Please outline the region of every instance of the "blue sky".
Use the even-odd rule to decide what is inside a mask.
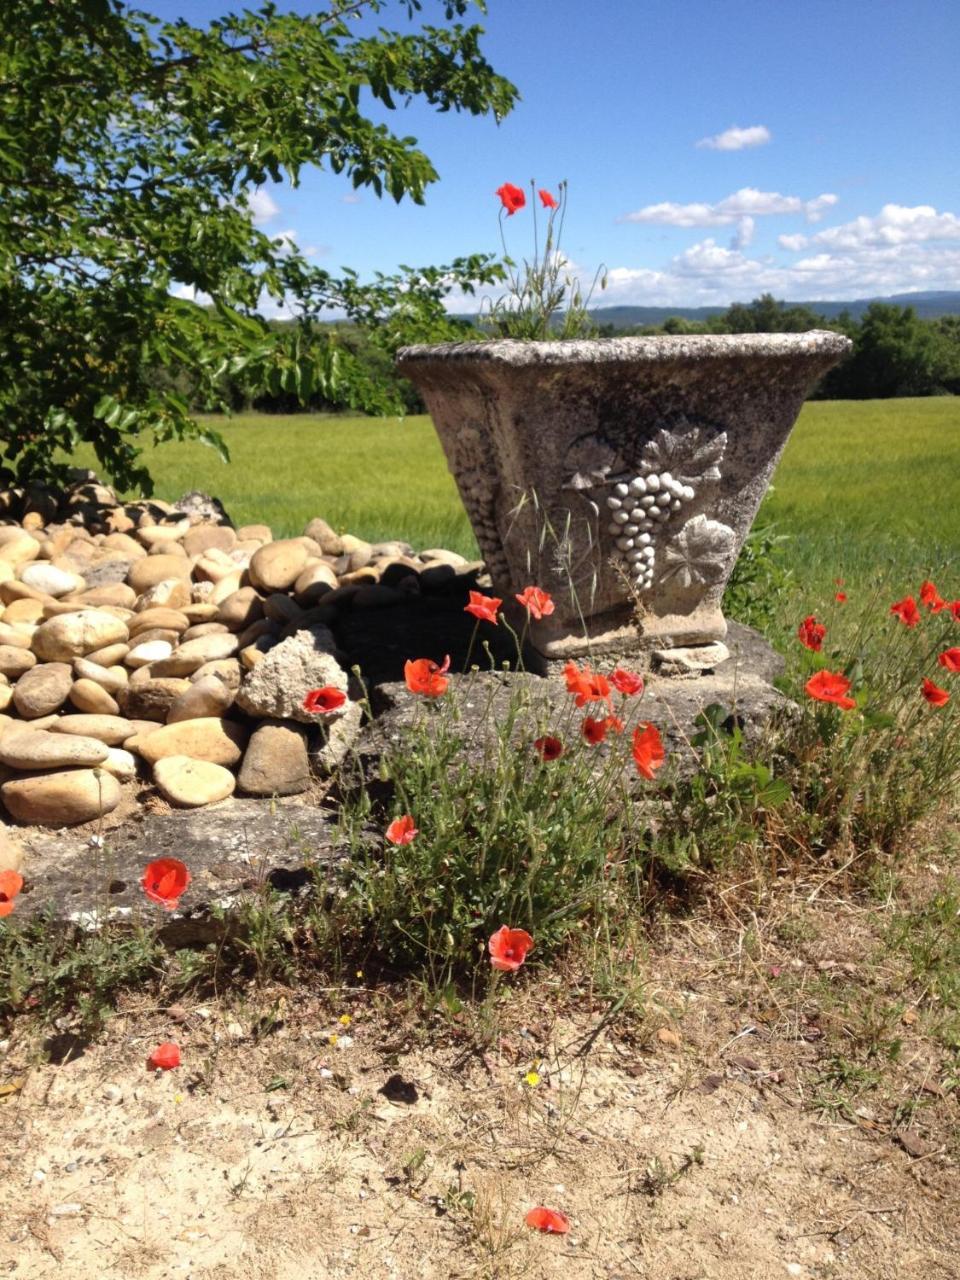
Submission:
[[[960,3],[948,0],[489,0],[483,47],[494,67],[517,84],[522,100],[504,123],[413,107],[382,116],[398,133],[415,135],[441,174],[422,207],[354,192],[346,179],[316,171],[304,175],[300,188],[271,187],[256,200],[264,231],[292,234],[313,260],[333,270],[348,264],[362,273],[445,261],[474,251],[499,251],[496,188],[504,181],[553,187],[563,177],[570,183],[563,250],[586,281],[602,262],[610,282],[597,304],[722,305],[770,291],[787,299],[847,298],[930,289],[960,289],[960,162],[958,158]],[[230,8],[228,0],[141,0],[161,18],[183,17],[199,25]],[[504,222],[513,257],[531,249],[530,207]],[[407,26],[400,3],[382,11],[378,24]],[[424,0],[428,21],[441,22],[440,6]],[[283,9],[318,12],[323,5],[285,3]]]

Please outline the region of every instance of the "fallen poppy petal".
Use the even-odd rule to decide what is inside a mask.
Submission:
[[[179,1046],[173,1042],[163,1042],[155,1048],[148,1059],[148,1068],[156,1070],[169,1070],[179,1067],[181,1062],[181,1056]]]
[[[567,1234],[570,1229],[570,1222],[568,1217],[561,1212],[541,1206],[537,1206],[528,1211],[525,1220],[527,1226],[545,1233],[558,1234]]]

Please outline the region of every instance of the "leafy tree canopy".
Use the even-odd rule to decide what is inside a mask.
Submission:
[[[421,100],[436,108],[503,117],[515,103],[516,89],[493,70],[480,51],[481,27],[460,23],[472,0],[436,0],[446,25],[416,24],[425,0],[396,3],[411,28],[364,34],[354,19],[388,8],[388,0],[330,0],[325,11],[307,16],[279,13],[273,4],[225,16],[202,30],[182,20],[166,24],[117,0],[6,0],[0,36],[0,452],[20,480],[56,477],[55,455],[91,441],[104,468],[121,487],[150,490],[149,475],[138,459],[141,434],[157,442],[194,437],[223,450],[218,437],[192,420],[184,398],[147,375],[159,366],[185,369],[208,402],[214,402],[225,374],[242,373],[248,384],[304,396],[328,387],[357,408],[390,408],[386,394],[315,320],[330,307],[379,327],[386,342],[451,336],[442,301],[449,289],[498,280],[499,266],[485,254],[459,259],[447,267],[402,271],[365,289],[351,272],[339,279],[309,264],[295,246],[260,231],[251,218],[250,194],[267,180],[296,182],[310,164],[348,175],[354,186],[420,202],[437,173],[415,141],[371,119],[370,108]],[[271,328],[259,314],[262,298],[292,301],[300,317],[292,334]],[[182,295],[184,285],[211,300],[203,306]]]

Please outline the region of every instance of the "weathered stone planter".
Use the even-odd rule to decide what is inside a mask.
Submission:
[[[529,342],[507,341],[404,348],[397,365],[424,395],[496,588],[508,596],[532,582],[552,592],[557,611],[534,630],[533,641],[546,656],[706,645],[723,638],[727,628],[720,608],[723,592],[807,391],[850,348],[849,340],[834,332],[816,331],[800,334],[628,338],[587,341]]]

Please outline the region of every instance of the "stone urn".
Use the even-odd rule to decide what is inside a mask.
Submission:
[[[498,594],[509,600],[531,582],[552,593],[556,611],[532,629],[532,642],[545,657],[709,646],[723,639],[727,629],[721,608],[723,592],[807,392],[852,346],[847,338],[832,331],[796,334],[646,337],[544,342],[506,340],[402,348],[397,367],[423,394]]]

